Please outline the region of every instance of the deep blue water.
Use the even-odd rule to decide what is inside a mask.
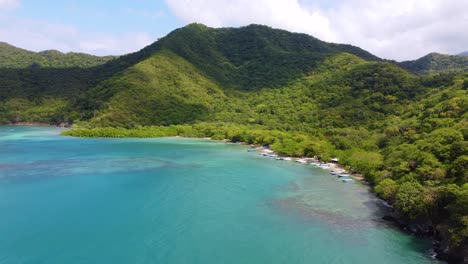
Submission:
[[[0,127],[0,263],[55,263],[59,264],[90,263],[134,264],[143,263],[314,263],[405,264],[439,263],[429,258],[430,243],[402,233],[382,222],[382,215],[377,202],[361,184],[342,183],[325,170],[283,161],[277,161],[246,152],[243,146],[203,140],[170,138],[158,139],[81,139],[58,136],[60,129],[49,127],[5,127]]]

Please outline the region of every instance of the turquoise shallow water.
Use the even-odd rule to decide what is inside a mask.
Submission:
[[[163,139],[81,139],[57,136],[61,129],[46,127],[4,127],[0,128],[0,263],[114,263],[205,263],[373,263],[406,264],[439,263],[429,258],[430,243],[402,233],[388,226],[380,220],[382,215],[377,202],[360,184],[345,184],[321,169],[260,157],[241,146],[202,140],[169,138]]]

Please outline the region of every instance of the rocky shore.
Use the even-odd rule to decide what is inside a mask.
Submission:
[[[434,254],[433,257],[445,261],[450,264],[464,264],[468,263],[468,245],[464,244],[459,247],[455,248],[451,246],[450,241],[451,234],[447,226],[442,224],[434,226],[431,222],[424,222],[406,219],[397,212],[395,211],[393,207],[386,205],[387,210],[387,214],[382,217],[385,220],[391,222],[404,232],[417,236],[432,239],[433,250]]]

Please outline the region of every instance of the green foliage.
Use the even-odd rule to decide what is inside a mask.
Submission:
[[[160,41],[163,48],[171,50],[194,65],[209,77],[216,80],[225,88],[233,88],[241,90],[256,90],[260,88],[284,87],[291,81],[304,76],[326,59],[331,56],[346,52],[371,60],[381,60],[371,54],[359,48],[348,45],[330,44],[304,34],[293,33],[282,30],[273,29],[266,26],[254,25],[238,28],[213,29],[199,24],[192,24],[174,31]]]
[[[407,61],[399,63],[400,66],[418,74],[453,73],[459,73],[468,71],[468,57],[464,56],[458,56],[446,55],[435,53],[431,53],[417,60],[411,61]]]
[[[450,168],[449,175],[458,183],[467,183],[468,181],[468,155],[462,155],[458,157],[451,163]]]
[[[427,208],[425,202],[423,198],[423,193],[424,189],[419,183],[415,182],[404,182],[399,187],[396,195],[396,199],[395,206],[406,216],[412,219],[415,219],[422,216],[426,216],[427,212]]]
[[[427,152],[433,153],[440,161],[444,162],[449,161],[453,161],[457,157],[463,154],[463,136],[461,132],[455,129],[451,128],[441,128],[437,129],[426,135],[420,140],[416,142],[420,149]]]
[[[32,101],[22,98],[14,98],[0,104],[0,123],[6,123],[10,121],[19,122],[42,123],[57,124],[72,119],[68,118],[68,103],[64,100],[53,98],[43,98],[39,100]]]
[[[398,185],[394,180],[387,178],[382,181],[377,185],[376,185],[374,189],[376,194],[383,199],[392,203],[394,202],[396,198],[396,194],[398,189]]]
[[[116,58],[112,56],[101,57],[81,53],[73,53],[73,52],[65,54],[55,50],[51,50],[40,52],[33,52],[17,48],[6,43],[0,42],[0,68],[18,69],[27,68],[36,69],[45,67],[48,68],[87,68],[97,66],[105,63],[110,60]]]
[[[383,156],[378,152],[368,151],[361,149],[351,149],[343,152],[340,156],[340,162],[347,165],[365,175],[370,182],[375,182],[374,178],[377,171],[381,169],[383,165]]]
[[[64,131],[63,135],[79,137],[135,137],[140,138],[163,137],[175,136],[190,137],[207,137],[220,140],[227,139],[234,142],[244,142],[249,144],[264,145],[270,145],[280,154],[292,156],[317,156],[327,161],[332,154],[333,148],[329,142],[318,139],[309,135],[267,129],[264,127],[256,125],[244,125],[221,123],[197,123],[199,124],[187,125],[155,126],[147,127],[141,127],[130,129],[111,127],[104,127],[98,128],[88,127],[90,124],[75,125],[73,129]]]

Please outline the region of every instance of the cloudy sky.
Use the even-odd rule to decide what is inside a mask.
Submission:
[[[430,52],[453,54],[468,50],[468,0],[263,0],[40,0],[0,0],[0,40],[22,48],[37,51],[49,49],[55,49],[65,52],[71,51],[91,53],[99,55],[120,54],[136,51],[165,35],[174,29],[193,22],[199,22],[213,27],[240,26],[253,23],[267,25],[292,31],[306,33],[329,42],[347,43],[359,46],[383,58],[398,60],[416,59]]]

